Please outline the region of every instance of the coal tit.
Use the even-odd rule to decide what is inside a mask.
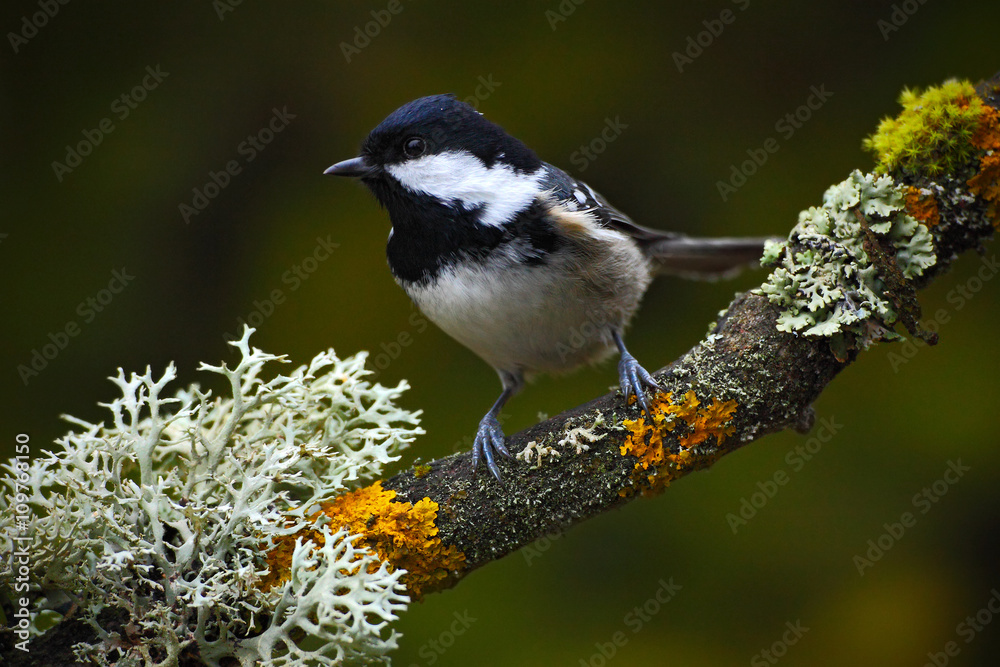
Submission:
[[[626,402],[632,395],[648,416],[651,406],[644,390],[660,386],[626,349],[622,335],[653,277],[663,273],[704,278],[723,276],[761,257],[764,238],[700,239],[638,226],[584,182],[539,159],[534,152],[467,104],[445,94],[412,100],[389,115],[365,138],[359,156],[333,165],[323,173],[359,178],[387,210],[392,224],[387,245],[388,264],[396,280],[429,319],[492,366],[500,376],[502,393],[480,422],[473,446],[473,472],[482,458],[499,482],[498,453],[510,457],[498,416],[505,403],[535,374],[563,372],[604,359],[618,349],[620,386]]]

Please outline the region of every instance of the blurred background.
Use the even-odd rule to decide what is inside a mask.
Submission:
[[[468,100],[546,159],[583,178],[642,224],[704,235],[787,234],[799,210],[820,202],[824,188],[873,163],[860,144],[884,116],[896,113],[899,90],[962,76],[976,81],[1000,70],[1000,4],[976,2],[599,2],[324,2],[68,3],[46,18],[37,0],[15,0],[3,4],[2,107],[0,262],[4,327],[0,347],[0,453],[11,454],[16,433],[28,433],[35,452],[66,431],[62,413],[99,421],[116,368],[160,370],[174,359],[183,383],[200,380],[196,363],[234,359],[225,341],[247,320],[258,326],[255,345],[302,363],[331,345],[343,356],[369,349],[383,383],[411,382],[404,404],[423,410],[426,433],[399,465],[463,449],[500,388],[493,370],[421,318],[392,279],[383,256],[389,221],[360,184],[321,176],[330,163],[353,156],[368,131],[397,106],[417,96],[448,91]],[[810,436],[776,434],[676,484],[660,497],[631,504],[476,572],[454,589],[412,606],[397,625],[403,634],[395,665],[579,665],[862,664],[866,665],[991,664],[1000,646],[1000,626],[986,606],[1000,587],[997,557],[1000,502],[997,437],[1000,284],[980,258],[969,255],[922,295],[926,319],[940,323],[941,344],[934,349],[885,345],[863,355],[831,385],[814,406],[835,434],[801,457]],[[631,351],[649,368],[660,368],[694,345],[733,295],[762,281],[760,272],[715,285],[663,280],[652,288],[628,338]],[[509,405],[509,433],[603,393],[616,381],[613,363],[565,378],[539,380]],[[737,188],[720,194],[719,184],[770,138],[780,147]],[[744,499],[761,505],[746,524],[732,524]],[[789,481],[762,504],[763,487],[783,470]],[[665,605],[653,601],[670,579],[681,587]],[[907,511],[915,518],[904,531],[886,532]]]

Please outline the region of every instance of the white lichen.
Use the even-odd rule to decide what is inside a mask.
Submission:
[[[536,458],[536,463],[535,468],[540,468],[546,456],[557,458],[561,457],[561,453],[554,448],[541,445],[533,440],[528,442],[524,449],[516,453],[515,457],[530,464],[533,454]]]
[[[599,411],[593,422],[588,426],[581,426],[572,428],[565,432],[564,436],[551,446],[541,444],[534,440],[528,442],[520,452],[516,453],[515,457],[530,464],[533,457],[536,461],[535,468],[540,468],[547,456],[551,461],[561,457],[562,453],[559,448],[573,447],[576,455],[589,450],[589,444],[600,440],[606,437],[606,433],[597,434],[594,430],[605,425],[604,415]]]
[[[173,364],[158,379],[150,372],[112,377],[122,395],[104,406],[112,413],[109,423],[95,424],[68,417],[76,429],[57,441],[62,449],[41,454],[29,464],[14,461],[2,466],[10,475],[0,483],[0,589],[10,587],[22,561],[15,563],[14,548],[27,559],[28,597],[33,618],[45,610],[69,611],[92,626],[98,641],[74,646],[78,658],[102,665],[177,665],[182,651],[193,648],[207,664],[327,665],[345,661],[385,662],[399,635],[388,626],[409,601],[399,580],[404,570],[388,571],[385,563],[337,526],[323,526],[323,546],[297,544],[287,580],[267,588],[267,555],[275,540],[304,528],[315,505],[377,476],[421,432],[417,414],[394,406],[407,384],[389,388],[365,381],[365,353],[341,360],[330,350],[287,374],[263,380],[262,370],[286,359],[249,347],[250,328],[233,344],[242,356],[235,367],[202,365],[200,369],[226,378],[233,397],[214,396],[195,385],[166,396],[165,387],[177,375]],[[24,500],[30,509],[32,520],[15,526],[11,506]],[[113,610],[126,622],[107,627],[101,610]]]
[[[724,338],[721,334],[714,333],[717,323],[713,321],[710,326],[709,332],[703,340],[698,344],[702,347],[710,350],[714,348],[716,342]]]
[[[604,426],[605,422],[603,414],[598,412],[594,422],[588,427],[581,426],[570,429],[563,438],[558,441],[557,446],[574,446],[576,455],[589,450],[589,445],[580,441],[581,437],[591,444],[604,438],[608,434],[604,433],[598,435],[594,431],[599,427]]]
[[[862,173],[856,169],[845,181],[829,188],[825,193],[823,206],[802,211],[787,241],[766,243],[762,265],[776,267],[758,291],[782,309],[777,325],[780,330],[810,336],[833,336],[849,332],[855,335],[859,344],[866,346],[871,340],[893,336],[889,329],[898,319],[892,298],[886,294],[885,284],[864,247],[865,234],[856,212],[863,214],[872,233],[878,238],[886,239],[895,251],[895,260],[904,278],[913,279],[936,262],[932,238],[927,227],[905,212],[904,188],[895,185],[890,177]]]

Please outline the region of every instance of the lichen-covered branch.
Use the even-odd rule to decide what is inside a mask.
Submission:
[[[264,381],[261,376],[284,359],[249,346],[249,328],[236,343],[241,359],[232,367],[202,365],[201,370],[226,378],[234,396],[214,395],[195,386],[168,394],[165,388],[176,375],[172,365],[158,378],[151,371],[112,378],[122,395],[106,405],[111,419],[99,425],[69,418],[75,429],[58,441],[58,450],[21,456],[0,467],[6,475],[0,478],[0,603],[9,626],[0,636],[3,664],[63,665],[78,661],[97,665],[265,664],[296,666],[342,663],[346,659],[376,661],[395,648],[398,635],[389,625],[409,601],[400,570],[363,543],[350,521],[317,521],[313,507],[326,501],[337,504],[348,489],[380,477],[383,467],[419,434],[418,415],[393,405],[407,385],[389,388],[369,383],[364,354],[340,360],[332,350],[318,354],[310,363]],[[427,544],[426,532],[415,526],[420,545]],[[411,519],[403,503],[394,503],[400,513]],[[38,636],[57,619],[57,628]]]
[[[117,378],[124,397],[111,404],[113,425],[76,424],[83,430],[64,439],[65,452],[48,455],[45,467],[6,467],[29,490],[26,501],[0,493],[0,510],[31,503],[47,536],[32,538],[28,595],[37,612],[43,602],[63,616],[55,630],[31,640],[31,653],[16,649],[14,632],[0,633],[4,665],[70,664],[75,658],[128,657],[138,664],[246,664],[280,655],[281,664],[330,664],[349,656],[379,661],[396,642],[386,626],[407,601],[453,585],[471,571],[540,538],[644,495],[660,494],[669,484],[770,433],[791,427],[804,432],[812,426],[811,405],[831,380],[871,344],[898,338],[897,325],[933,344],[935,337],[921,330],[917,291],[945,272],[965,250],[982,250],[1000,220],[1000,77],[978,85],[954,81],[902,96],[903,111],[865,142],[877,157],[877,173],[854,172],[827,191],[821,204],[802,212],[786,241],[769,244],[762,261],[773,270],[759,288],[737,297],[720,316],[709,336],[656,375],[664,390],[655,396],[650,418],[612,392],[510,437],[509,446],[519,457],[501,462],[506,484],[472,470],[469,453],[451,455],[366,486],[416,433],[415,416],[392,405],[399,391],[366,383],[359,356],[342,362],[329,352],[290,374],[266,382],[258,377],[262,364],[277,359],[238,342],[243,358],[238,368],[203,367],[231,379],[233,399],[217,399],[194,388],[162,400],[159,395],[171,373]],[[0,563],[0,590],[20,576],[14,555]],[[9,520],[0,545],[23,549]],[[10,598],[3,602],[8,619],[17,617]],[[322,646],[299,641],[307,634]]]
[[[464,553],[464,567],[438,569],[437,585],[420,593],[453,585],[469,572],[546,535],[628,502],[638,494],[658,493],[674,481],[763,436],[787,428],[808,429],[812,421],[811,404],[836,375],[873,342],[900,338],[892,329],[898,322],[912,334],[934,340],[919,328],[920,311],[914,292],[945,272],[962,251],[981,250],[1000,220],[1000,125],[996,108],[1000,99],[1000,74],[977,87],[955,80],[923,92],[905,91],[901,98],[904,109],[898,117],[885,120],[865,145],[875,152],[879,174],[854,173],[827,192],[822,206],[804,210],[788,241],[767,248],[764,263],[776,267],[761,288],[737,297],[720,316],[712,332],[682,357],[655,374],[665,390],[655,400],[653,424],[647,424],[634,407],[625,407],[616,391],[511,436],[510,446],[538,463],[505,462],[503,487],[485,475],[473,476],[468,453],[455,454],[386,480],[381,487],[397,491],[397,500],[412,502],[427,498],[438,504],[437,528],[441,542]],[[568,433],[588,433],[585,441],[566,443]]]

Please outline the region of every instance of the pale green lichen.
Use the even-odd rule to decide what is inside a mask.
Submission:
[[[334,665],[345,660],[386,663],[399,635],[388,626],[409,601],[401,580],[406,570],[393,569],[354,534],[333,524],[315,527],[309,516],[314,508],[377,476],[419,432],[418,414],[394,406],[406,383],[392,389],[367,382],[364,353],[341,360],[330,350],[285,375],[262,379],[263,368],[284,359],[249,346],[250,328],[234,345],[242,356],[235,367],[201,365],[201,369],[225,378],[233,397],[215,396],[194,386],[167,396],[164,388],[177,375],[172,364],[159,379],[150,373],[112,378],[122,395],[105,405],[112,413],[109,423],[93,424],[69,417],[76,429],[59,440],[60,450],[3,466],[9,475],[0,486],[0,591],[23,581],[33,623],[44,610],[69,611],[95,629],[96,642],[73,647],[79,660],[101,665],[178,665],[182,652],[194,649],[207,665]],[[268,556],[275,544],[311,525],[318,537],[316,541],[297,540],[290,552],[287,578],[268,587]],[[111,607],[126,622],[105,628],[98,614]],[[14,524],[14,504],[30,508],[31,521]]]
[[[855,171],[845,181],[829,188],[825,193],[823,206],[802,211],[787,241],[768,242],[761,264],[776,267],[758,291],[782,309],[777,323],[779,330],[809,336],[855,336],[848,346],[866,346],[874,340],[894,337],[889,329],[897,320],[896,304],[866,247],[866,239],[894,251],[896,264],[904,278],[913,279],[936,262],[933,240],[926,226],[905,212],[905,188],[896,186],[891,178]],[[859,213],[863,216],[871,235],[862,227]]]

